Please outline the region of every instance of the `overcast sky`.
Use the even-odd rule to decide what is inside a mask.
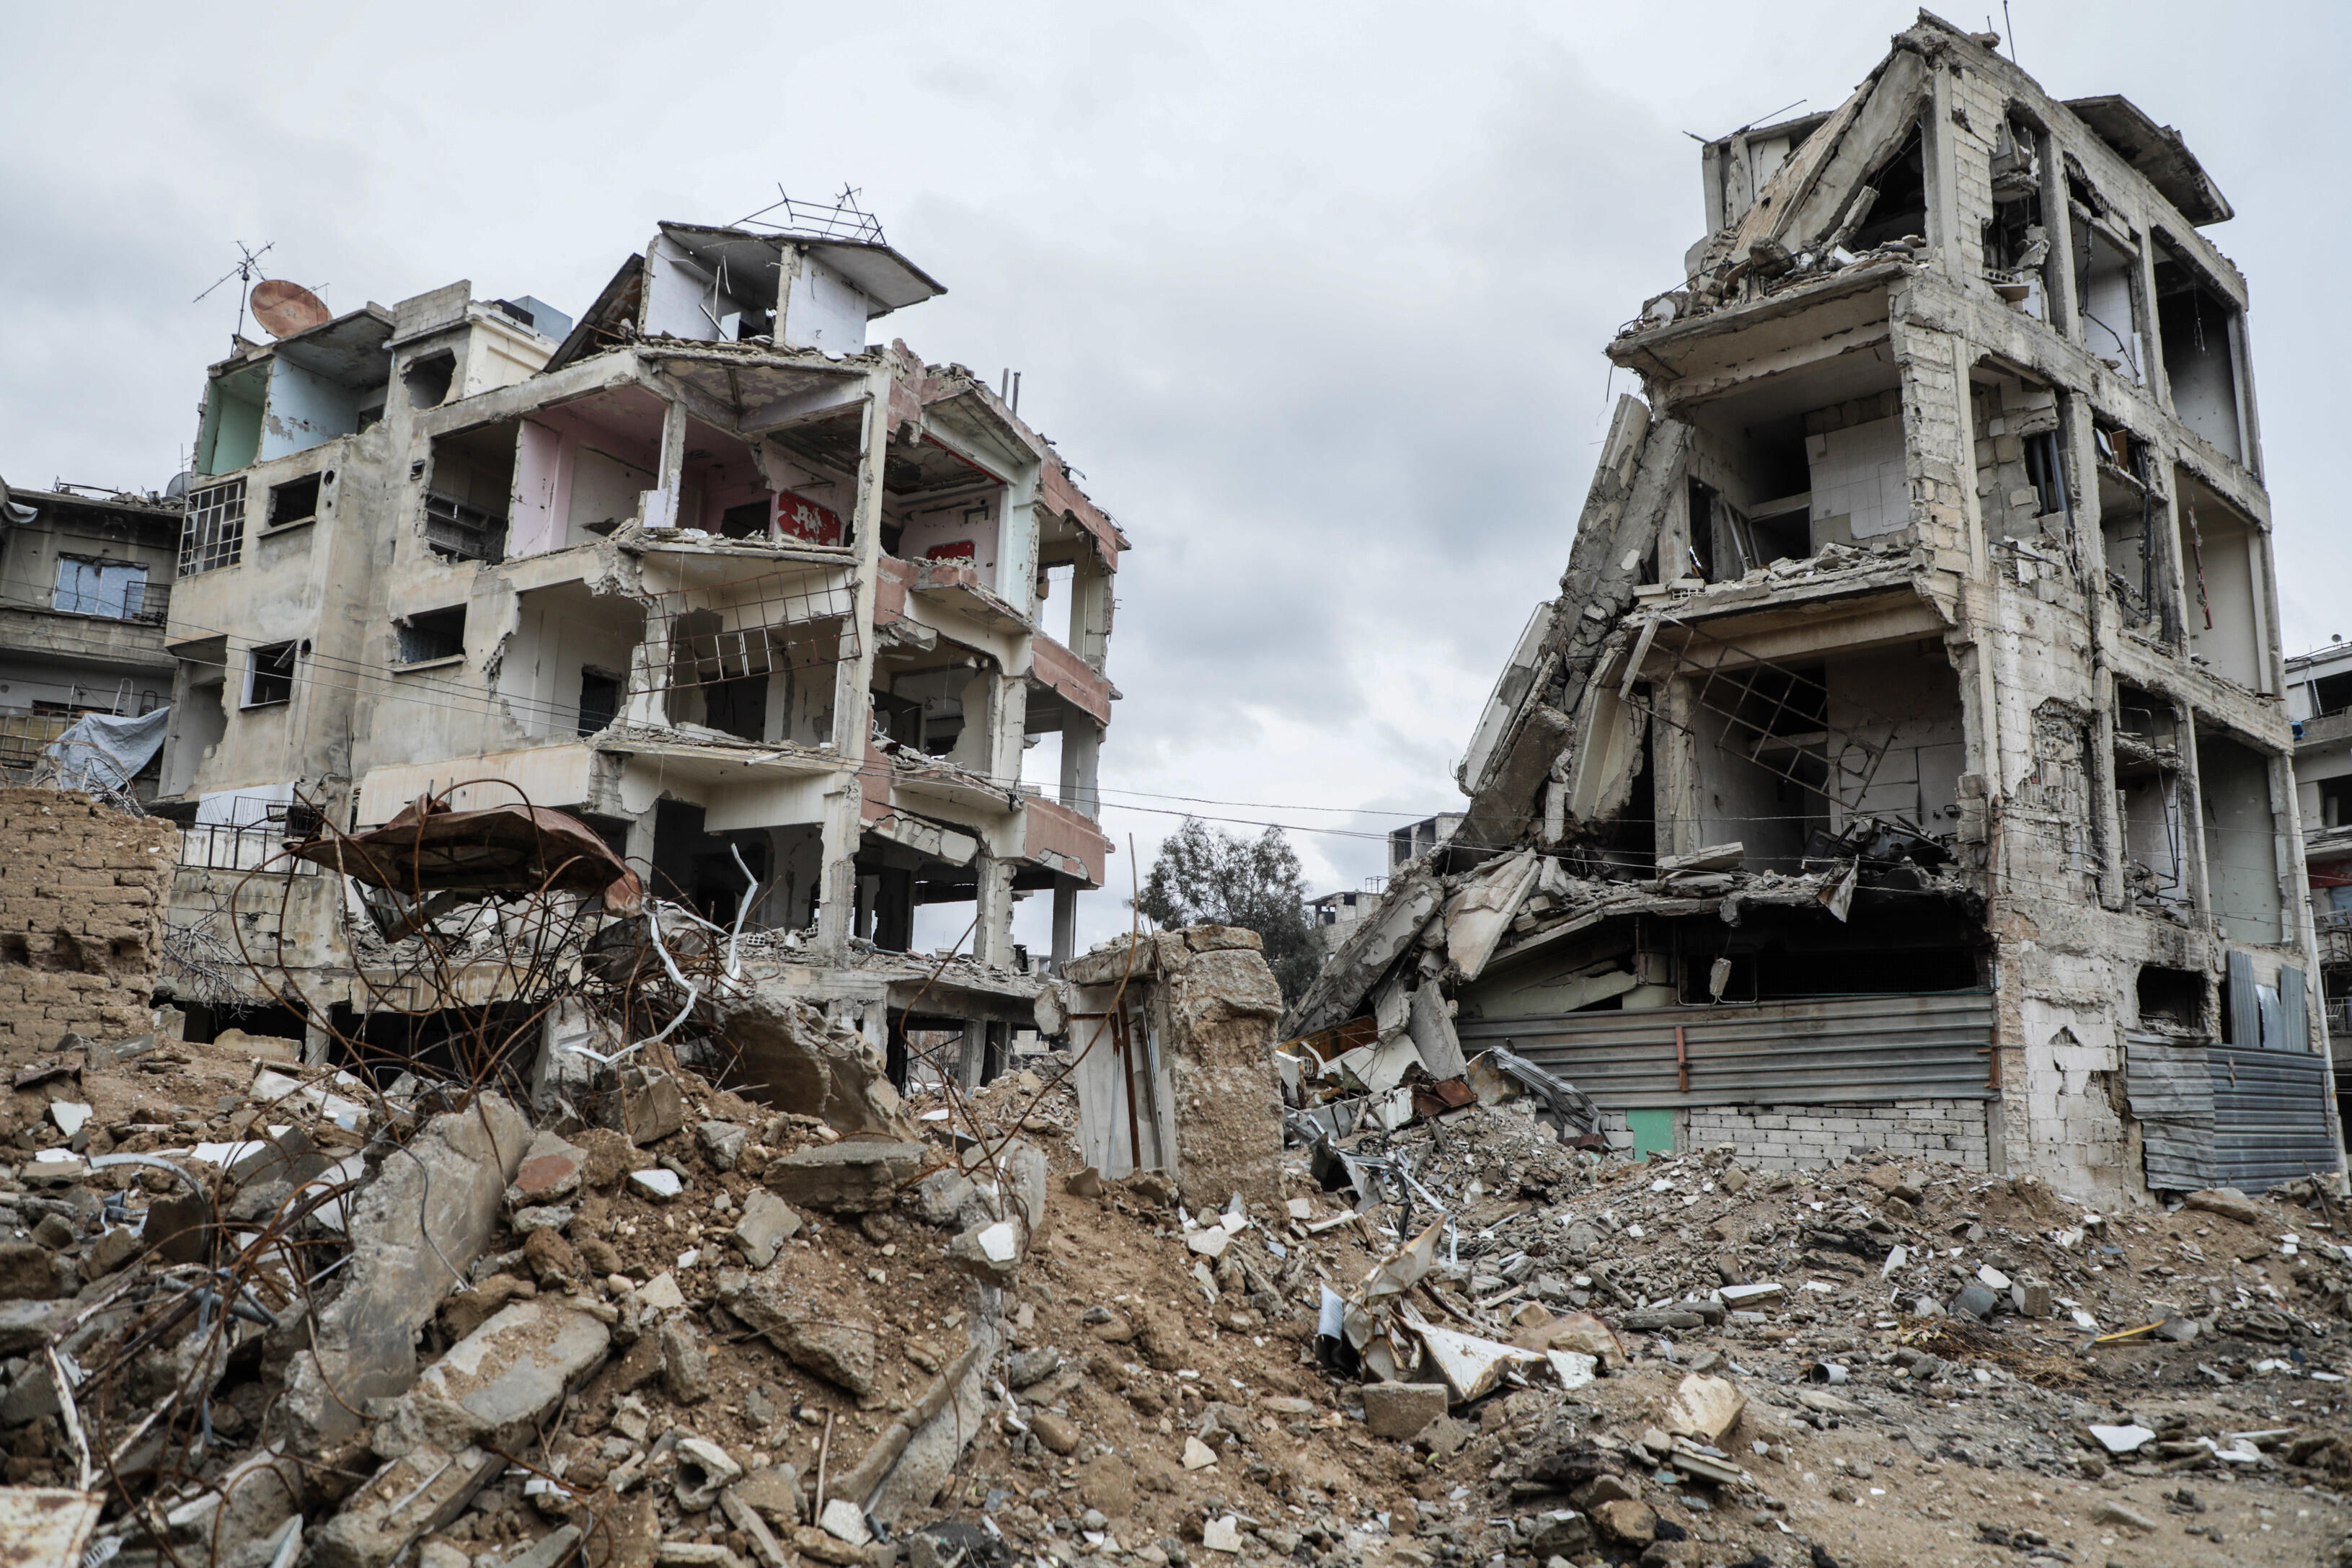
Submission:
[[[346,310],[470,277],[478,298],[532,294],[575,314],[658,220],[730,221],[774,199],[859,186],[893,241],[951,292],[876,325],[933,361],[1024,371],[1023,414],[1053,437],[1129,536],[1110,666],[1119,703],[1103,761],[1117,897],[1088,899],[1087,936],[1124,925],[1128,834],[1145,862],[1192,796],[1205,815],[1334,830],[1294,834],[1318,893],[1380,872],[1385,828],[1459,804],[1450,770],[1507,651],[1560,570],[1611,395],[1601,345],[1647,295],[1672,285],[1701,224],[1696,142],[1790,106],[1833,107],[1915,15],[1897,4],[1481,5],[509,5],[11,6],[0,122],[0,314],[12,369],[0,382],[0,476],[160,487],[192,442],[203,365],[225,353],[237,308],[230,289],[190,302],[237,259],[234,241],[275,241],[268,266]],[[2059,98],[2119,91],[2182,131],[2242,215],[2208,233],[2246,271],[2290,653],[2352,628],[2352,560],[2326,481],[2347,339],[2335,267],[2348,253],[2344,177],[2320,119],[2347,62],[2347,7],[2025,2],[2012,5],[2019,59]],[[1042,945],[1043,898],[1019,922]]]

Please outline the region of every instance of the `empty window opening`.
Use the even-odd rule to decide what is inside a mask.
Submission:
[[[648,892],[683,903],[711,922],[731,927],[746,890],[767,877],[770,847],[764,831],[717,835],[707,831],[703,806],[669,800],[656,800]],[[750,868],[749,882],[742,867]]]
[[[448,559],[503,560],[516,470],[518,423],[503,422],[434,440],[425,512],[426,543],[432,550]]]
[[[51,608],[62,612],[120,620],[144,619],[149,591],[146,564],[109,559],[60,555],[57,560]]]
[[[397,623],[397,663],[405,666],[463,657],[465,650],[466,609],[461,606],[412,615]]]
[[[246,481],[240,478],[194,492],[189,496],[179,549],[178,574],[183,578],[239,563],[244,534]]]
[[[449,396],[456,368],[455,354],[446,350],[420,356],[410,362],[402,372],[403,384],[412,408],[425,410],[438,407]]]
[[[2118,682],[2115,711],[2114,761],[2117,812],[2122,827],[2126,895],[2139,910],[2185,918],[2192,905],[2188,879],[2188,822],[2179,714],[2167,698]]]
[[[226,643],[220,639],[212,643],[206,659],[183,658],[182,663],[187,680],[185,699],[178,704],[171,722],[171,743],[165,749],[172,769],[162,792],[168,795],[183,794],[194,786],[199,770],[211,751],[226,736],[228,720],[225,700],[227,674],[221,665]]]
[[[2186,470],[2174,471],[2188,591],[2188,635],[2192,659],[2252,692],[2269,691],[2269,641],[2257,585],[2267,579],[2266,541],[2261,531]]]
[[[2170,594],[2168,549],[2170,507],[2156,488],[2149,445],[2126,428],[2102,423],[2095,426],[2094,442],[2097,455],[2100,528],[2106,583],[2126,625],[2150,635],[2174,641],[2179,634],[2168,612]]]
[[[2352,709],[2352,670],[2323,676],[2310,682],[2311,717],[2324,717]]]
[[[2271,944],[2281,940],[2282,901],[2278,859],[2279,830],[2272,801],[2269,758],[2242,744],[2220,735],[2200,737],[2197,753],[2205,851],[2213,914],[2224,935],[2233,940]]]
[[[2139,968],[2137,985],[2139,1019],[2142,1027],[2172,1032],[2203,1034],[2208,1028],[2207,1010],[2211,983],[2202,973],[2145,964]]]
[[[2321,826],[2330,828],[2352,826],[2352,775],[2319,780],[2319,786]]]
[[[242,706],[248,708],[287,704],[292,697],[297,657],[297,644],[288,642],[254,647],[248,651],[246,686]]]
[[[2159,346],[2176,417],[2234,461],[2244,462],[2236,365],[2237,307],[2169,248],[2159,244],[2155,269]]]
[[[1708,580],[1731,580],[1781,561],[1817,558],[1828,546],[1895,542],[1912,522],[1900,400],[1892,368],[1874,361],[1824,367],[1718,400],[1694,412],[1685,548],[1657,564],[1661,581],[1696,573]]]
[[[1997,129],[1989,163],[1993,210],[1982,231],[1984,263],[1989,279],[2000,297],[2036,319],[2049,319],[2043,269],[2051,248],[2042,213],[2037,132],[2019,121],[2005,119]]]
[[[2082,340],[2086,350],[2126,381],[2144,384],[2145,342],[2139,302],[2139,254],[2100,225],[2077,214],[2074,225],[2076,294],[2084,319]]]
[[[764,540],[768,538],[773,508],[772,502],[761,500],[729,507],[720,514],[719,532],[727,538]]]
[[[218,376],[208,384],[198,439],[197,472],[207,476],[232,473],[253,465],[258,455],[268,374],[268,363],[250,363]]]
[[[622,677],[615,673],[583,666],[579,694],[576,732],[582,736],[593,735],[609,727],[618,715],[623,687]]]
[[[1971,387],[1977,488],[1979,512],[1992,538],[2066,538],[2066,495],[2059,448],[2060,407],[2055,393],[2049,388],[1979,367]]]
[[[1862,224],[1845,242],[1847,249],[1858,254],[1906,236],[1925,236],[1927,226],[1927,191],[1925,156],[1921,133],[1916,126],[1903,145],[1889,161],[1874,172],[1867,183],[1877,193]]]
[[[1704,581],[1717,580],[1716,545],[1718,532],[1717,497],[1712,488],[1695,480],[1687,485],[1688,523],[1685,549],[1691,575]]]
[[[322,475],[314,474],[270,487],[266,527],[274,529],[315,520],[319,513],[322,479]]]

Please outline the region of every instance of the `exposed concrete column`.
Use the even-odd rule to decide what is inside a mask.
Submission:
[[[1933,69],[1923,146],[1928,241],[1943,254],[1946,274],[1958,285],[1971,277],[1961,231],[1957,179],[1958,137],[1953,116],[1958,106],[1949,66],[1938,62]]]
[[[1078,884],[1067,879],[1057,878],[1053,890],[1053,915],[1051,960],[1056,974],[1075,955]]]
[[[644,522],[646,527],[674,527],[677,518],[687,431],[687,412],[682,402],[673,399],[665,402],[656,488],[646,496]]]
[[[2071,215],[2065,172],[2054,138],[2045,131],[2036,135],[2037,162],[2041,171],[2041,204],[2050,247],[2042,274],[2051,324],[2063,334],[2079,338],[2080,309],[2075,294]]]
[[[984,1021],[975,1019],[965,1022],[955,1064],[955,1075],[962,1089],[971,1090],[980,1087],[983,1080],[987,1045],[987,1026]]]
[[[1690,730],[1697,712],[1690,679],[1678,674],[1668,678],[1660,693],[1665,723],[1651,725],[1651,749],[1655,776],[1654,788],[1654,844],[1659,855],[1689,853],[1700,847],[1700,794],[1696,738]]]
[[[2194,907],[2209,933],[2218,936],[2210,894],[2205,841],[2201,778],[2193,711],[2189,705],[2176,700],[2171,704],[2181,761],[2182,799],[2180,804],[2183,845]]]
[[[816,949],[835,955],[844,950],[852,933],[856,906],[857,873],[856,860],[862,833],[862,794],[854,774],[838,774],[825,794],[821,832],[822,869],[819,881]]]
[[[984,847],[974,860],[977,892],[977,920],[973,938],[973,956],[983,963],[1008,967],[1012,961],[1012,864]]]
[[[858,651],[836,665],[832,739],[844,768],[827,792],[823,821],[817,948],[826,953],[841,953],[850,937],[857,894],[856,856],[862,833],[864,799],[866,789],[887,793],[887,778],[864,779],[869,747],[877,585],[879,571],[884,472],[889,437],[887,369],[870,380],[863,412],[862,445],[852,523],[857,556],[853,626]]]
[[[1071,650],[1098,672],[1106,663],[1112,615],[1115,573],[1096,558],[1091,549],[1080,551],[1074,567],[1072,580],[1073,599],[1069,631]]]
[[[1105,730],[1076,710],[1066,706],[1060,762],[1059,803],[1094,821],[1099,818],[1098,776],[1099,756]]]

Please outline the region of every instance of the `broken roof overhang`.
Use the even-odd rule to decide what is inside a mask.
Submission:
[[[2127,99],[2116,94],[2065,100],[2065,105],[2119,156],[2147,180],[2192,225],[2202,226],[2223,222],[2233,216],[2233,209],[2174,128],[2159,125]]]
[[[352,835],[336,831],[293,848],[290,853],[370,885],[415,898],[444,891],[483,894],[567,893],[601,897],[607,912],[631,914],[642,905],[640,880],[590,828],[568,813],[520,804],[505,804],[475,810],[453,810],[439,800],[425,796],[403,810],[382,827]]]
[[[390,374],[390,344],[394,325],[392,312],[372,303],[360,309],[279,340],[274,346],[278,357],[350,388],[372,387],[387,382]]]
[[[814,350],[773,349],[765,344],[684,344],[663,340],[658,347],[647,346],[639,356],[667,378],[698,393],[735,433],[749,437],[811,420],[855,412],[863,394],[865,366],[832,359]]]
[[[634,253],[620,266],[587,311],[583,313],[543,368],[542,373],[552,373],[581,359],[619,345],[634,336],[645,268],[645,256]]]
[[[947,288],[887,244],[875,241],[854,241],[665,221],[658,225],[661,232],[709,269],[725,267],[730,291],[747,302],[775,308],[782,250],[788,246],[812,255],[853,283],[881,308],[874,314],[882,315],[945,294]]]

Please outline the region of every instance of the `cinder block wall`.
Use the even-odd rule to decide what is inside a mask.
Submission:
[[[156,985],[164,915],[178,855],[179,831],[163,819],[134,817],[79,793],[26,787],[0,789],[0,1060],[17,1061],[52,1049],[69,1030],[103,1040],[134,1036],[152,1028],[151,996]]]
[[[1697,1151],[1729,1143],[1740,1159],[1768,1170],[1822,1167],[1841,1156],[1853,1159],[1876,1147],[1899,1159],[1933,1159],[1980,1170],[1988,1168],[1986,1102],[1979,1100],[1922,1100],[1883,1104],[1694,1108],[1687,1113],[1687,1147]]]

